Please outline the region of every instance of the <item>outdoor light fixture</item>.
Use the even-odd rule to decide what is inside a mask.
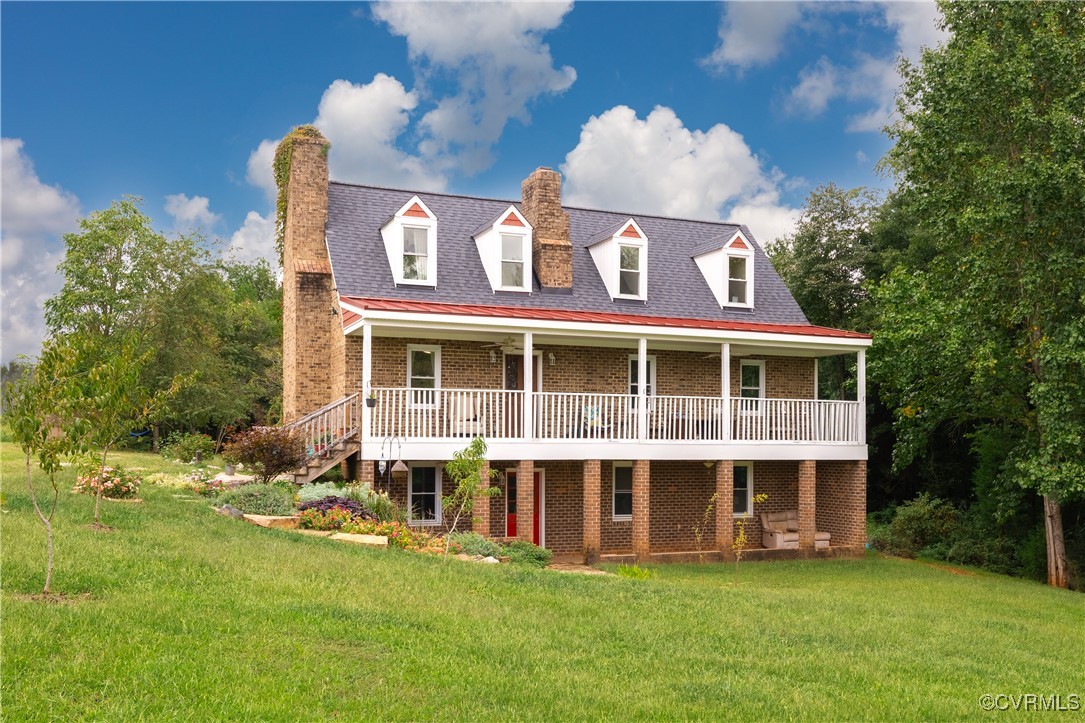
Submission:
[[[555,356],[553,352],[549,352],[548,355],[548,361],[550,366],[555,366],[556,361]]]
[[[495,351],[491,349],[489,353],[490,361],[492,363],[496,363],[497,361],[496,355]]]
[[[391,471],[393,475],[408,472],[408,468],[406,464],[401,460],[397,460],[393,466]]]
[[[407,467],[402,461],[402,442],[398,436],[386,436],[381,444],[381,457],[378,463],[379,474],[384,475],[389,471],[388,464],[385,453],[385,446],[387,443],[388,457],[392,454],[393,443],[397,445],[397,460],[391,468],[391,472],[396,473],[407,471]]]
[[[713,468],[715,465],[715,461],[709,460],[707,460],[703,462],[703,463],[706,468],[709,469]]]

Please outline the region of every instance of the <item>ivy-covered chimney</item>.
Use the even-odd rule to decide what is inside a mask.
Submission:
[[[551,289],[571,289],[573,281],[573,251],[569,236],[569,216],[561,207],[561,175],[547,167],[539,167],[522,184],[522,212],[533,228],[532,262],[534,271],[543,287]]]

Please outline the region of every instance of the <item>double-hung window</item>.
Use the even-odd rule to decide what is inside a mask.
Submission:
[[[735,463],[733,469],[733,516],[738,517],[748,516],[752,514],[753,482],[752,467],[751,463]]]
[[[410,406],[436,406],[437,400],[437,391],[440,387],[440,346],[409,345],[407,351],[407,361],[408,385],[410,389]]]
[[[422,525],[436,525],[441,523],[441,476],[436,466],[411,466],[410,470],[408,495],[409,499],[409,519],[411,523]]]
[[[403,280],[425,281],[429,279],[428,267],[429,253],[429,232],[427,228],[415,226],[403,226]]]
[[[637,399],[640,392],[639,373],[639,364],[637,355],[629,355],[629,376],[628,393],[631,397],[631,407],[635,408]],[[648,407],[651,411],[656,387],[656,356],[646,356],[646,366],[647,370],[644,393],[648,398]]]
[[[619,296],[626,296],[640,297],[642,293],[641,282],[641,246],[619,244]]]
[[[631,464],[614,463],[613,470],[612,516],[615,521],[627,521],[632,519],[633,499],[633,472]]]
[[[744,413],[756,414],[761,412],[761,404],[759,400],[765,397],[764,379],[765,371],[765,362],[760,360],[753,360],[749,361],[743,360],[740,366],[740,411]]]
[[[508,234],[501,234],[501,287],[520,289],[525,288],[524,236]]]
[[[727,294],[729,303],[735,304],[748,305],[748,281],[749,257],[744,255],[727,255],[727,262],[728,271]]]

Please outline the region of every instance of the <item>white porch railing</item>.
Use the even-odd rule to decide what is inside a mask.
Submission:
[[[859,402],[822,400],[757,399],[659,395],[647,397],[647,427],[641,436],[637,421],[638,396],[623,394],[540,392],[533,394],[533,424],[523,424],[523,392],[501,390],[376,388],[377,404],[371,411],[371,437],[396,436],[413,439],[445,439],[482,436],[488,440],[584,440],[633,441],[640,440],[684,442],[825,443],[862,444]],[[730,429],[726,428],[724,410],[730,402]]]
[[[523,418],[523,392],[501,390],[384,388],[375,390],[376,406],[371,411],[372,437],[397,436],[401,438],[449,438],[481,436],[487,439],[520,438],[524,437]]]
[[[339,445],[347,441],[357,440],[360,427],[359,406],[358,408],[359,393],[354,393],[318,409],[285,425],[286,429],[296,429],[301,431],[309,458],[328,454]]]

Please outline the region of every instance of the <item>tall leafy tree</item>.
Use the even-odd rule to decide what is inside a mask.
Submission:
[[[897,409],[898,463],[915,458],[932,432],[945,423],[1010,429],[1000,475],[1043,495],[1050,585],[1067,586],[1069,576],[1059,503],[1085,495],[1085,232],[1085,5],[1070,2],[940,3],[950,38],[943,47],[925,51],[919,65],[902,64],[905,80],[898,102],[900,120],[891,130],[896,142],[887,162],[898,175],[906,202],[941,248],[926,270],[899,270],[890,275],[879,296],[882,319],[873,374],[885,384]]]

